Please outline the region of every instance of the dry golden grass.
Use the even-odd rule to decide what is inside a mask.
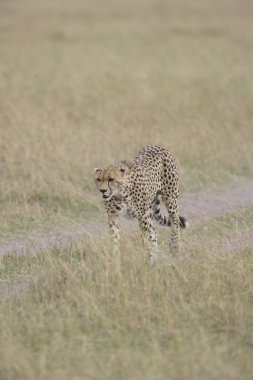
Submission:
[[[74,247],[70,250],[49,252],[39,256],[15,257],[3,259],[1,269],[0,338],[0,378],[12,380],[55,379],[101,379],[116,380],[133,379],[164,380],[168,379],[189,380],[208,379],[251,380],[253,368],[253,310],[252,306],[253,288],[253,272],[252,249],[246,248],[242,239],[246,227],[252,229],[252,221],[248,213],[227,216],[217,219],[214,223],[193,229],[187,235],[183,235],[183,247],[180,259],[161,260],[155,267],[151,267],[137,237],[124,236],[121,256],[112,256],[107,242],[91,240],[79,247]],[[220,243],[226,238],[233,242],[232,252],[228,252]],[[216,254],[209,249],[210,244],[216,244]]]
[[[198,0],[166,1],[145,0],[137,1],[66,1],[37,1],[13,0],[0,3],[0,139],[1,204],[0,217],[2,235],[22,229],[38,228],[46,223],[85,217],[88,211],[98,208],[91,177],[93,167],[107,164],[121,158],[132,158],[142,146],[152,143],[166,146],[179,159],[182,175],[182,190],[197,190],[203,187],[251,175],[253,154],[252,144],[253,134],[252,124],[253,82],[252,76],[253,46],[252,5],[250,1],[202,1]]]
[[[92,168],[123,158],[131,159],[143,145],[150,144],[164,145],[178,158],[182,174],[182,190],[191,191],[252,175],[253,142],[253,75],[252,5],[250,1],[164,0],[107,0],[39,1],[14,0],[0,2],[0,171],[0,211],[1,235],[32,228],[42,228],[44,224],[85,217],[100,207],[92,182]],[[181,259],[161,259],[156,267],[150,267],[138,236],[123,236],[121,256],[112,256],[108,241],[91,240],[71,249],[46,252],[41,256],[7,257],[1,261],[0,304],[0,378],[6,380],[78,379],[217,380],[248,380],[252,378],[253,364],[253,311],[252,307],[253,277],[252,244],[246,244],[252,230],[252,209],[247,213],[225,216],[214,223],[196,227],[183,234]],[[167,251],[164,231],[161,235],[161,251]]]

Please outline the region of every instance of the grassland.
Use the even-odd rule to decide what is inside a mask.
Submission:
[[[112,256],[107,241],[90,240],[80,247],[73,246],[71,250],[59,250],[36,256],[4,258],[1,269],[0,338],[2,343],[0,347],[0,379],[55,379],[101,379],[116,380],[133,379],[172,380],[201,379],[248,380],[252,378],[253,364],[253,310],[252,306],[253,284],[253,272],[252,249],[245,246],[245,232],[252,231],[253,226],[249,211],[245,213],[226,215],[209,224],[193,228],[191,232],[182,236],[182,245],[181,259],[162,258],[155,267],[150,267],[138,237],[124,236],[121,256]],[[231,243],[229,247],[223,244],[226,240]],[[160,250],[165,253],[165,246]]]
[[[253,6],[249,0],[177,0],[127,0],[72,0],[18,0],[0,1],[0,230],[0,237],[12,236],[22,231],[50,229],[52,225],[69,220],[85,219],[97,212],[101,206],[95,193],[92,179],[93,167],[105,165],[121,158],[130,160],[146,143],[166,146],[176,157],[181,170],[181,190],[187,192],[202,190],[231,181],[239,181],[253,176],[253,64]],[[244,212],[227,214],[194,226],[182,235],[182,247],[179,259],[166,256],[168,248],[166,229],[159,233],[161,257],[155,268],[150,266],[137,234],[123,234],[121,255],[113,256],[107,239],[87,239],[67,249],[51,250],[37,256],[32,249],[23,257],[5,257],[0,264],[0,380],[77,380],[81,379],[132,380],[251,380],[253,371],[253,274],[252,247],[253,209]]]
[[[42,228],[46,224],[71,219],[84,218],[99,207],[92,182],[93,167],[107,164],[121,158],[132,158],[144,144],[157,144],[165,146],[176,156],[181,168],[181,191],[193,191],[246,177],[252,176],[253,105],[253,46],[252,5],[250,1],[162,1],[149,0],[133,1],[84,1],[48,0],[42,1],[0,1],[0,149],[0,171],[1,175],[0,194],[1,236],[22,230]]]

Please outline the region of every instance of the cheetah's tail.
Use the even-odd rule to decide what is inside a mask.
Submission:
[[[171,222],[168,216],[162,216],[161,214],[157,215],[156,213],[155,217],[156,221],[161,225],[170,227],[171,226]],[[179,224],[182,229],[185,229],[189,227],[189,224],[185,217],[179,216]]]
[[[180,223],[180,227],[183,229],[185,229],[189,227],[189,223],[186,219],[185,217],[179,216]]]

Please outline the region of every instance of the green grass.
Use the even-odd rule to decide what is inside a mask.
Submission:
[[[116,160],[133,158],[140,148],[151,143],[165,146],[174,154],[180,165],[182,191],[195,191],[209,186],[252,176],[252,148],[253,130],[252,95],[253,77],[252,6],[250,2],[193,0],[176,2],[148,0],[134,1],[78,1],[38,1],[15,0],[0,3],[0,74],[1,92],[0,115],[0,171],[1,175],[0,196],[0,222],[3,226],[2,235],[33,228],[68,218],[76,219],[99,207],[92,180],[93,167],[106,165]]]
[[[240,222],[237,226],[238,216],[231,214],[200,226],[194,227],[182,236],[182,246],[181,259],[169,258],[160,260],[155,267],[150,267],[146,253],[142,249],[139,236],[123,236],[121,256],[112,256],[108,241],[91,240],[67,250],[59,250],[35,256],[11,257],[3,259],[1,268],[0,337],[2,343],[0,349],[0,378],[5,379],[115,379],[212,379],[251,379],[253,367],[252,337],[253,333],[253,311],[252,307],[253,273],[252,249],[244,246],[242,238],[245,232],[253,229],[247,213],[240,213]],[[221,234],[213,225],[225,231],[225,235],[234,245],[234,250],[228,251],[221,244]],[[211,248],[216,245],[215,255]],[[165,240],[165,231],[160,238]],[[225,226],[230,225],[229,234]]]

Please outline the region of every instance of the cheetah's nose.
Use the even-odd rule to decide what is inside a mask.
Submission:
[[[100,191],[103,195],[107,190],[105,189],[100,189]]]

